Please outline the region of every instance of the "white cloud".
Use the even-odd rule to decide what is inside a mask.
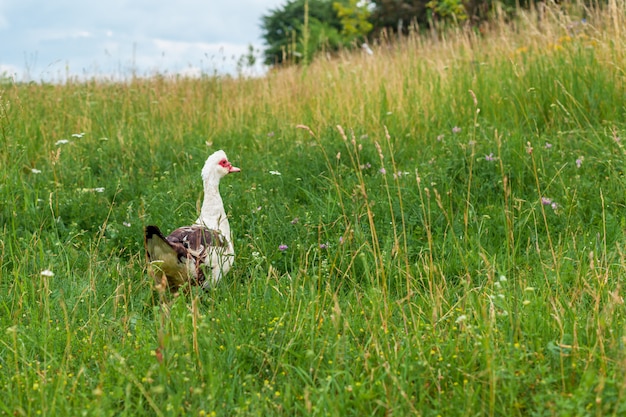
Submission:
[[[191,66],[178,71],[178,74],[185,77],[194,78],[199,78],[202,74],[202,69],[198,67],[195,67]]]
[[[156,72],[195,74],[199,72],[237,72],[237,59],[248,52],[248,45],[252,44],[257,49],[261,48],[260,20],[262,16],[287,0],[232,0],[228,1],[182,0],[175,2],[168,0],[113,0],[93,3],[80,0],[57,0],[53,3],[16,0],[2,0],[0,7],[0,38],[13,41],[0,43],[0,56],[5,67],[10,67],[12,72],[23,74],[22,79],[57,79],[68,75],[99,76],[110,74],[121,76],[130,71],[145,75]],[[254,72],[263,70],[259,66]]]
[[[13,78],[15,78],[16,75],[20,73],[20,69],[17,66],[11,65],[0,64],[0,78],[6,76]]]
[[[92,37],[92,34],[90,32],[83,30],[79,30],[73,34],[73,37],[83,38],[87,38]]]
[[[200,42],[196,42],[174,41],[162,39],[153,39],[152,41],[157,49],[165,54],[179,59],[185,56],[195,56],[225,55],[226,51],[234,56],[239,56],[245,53],[247,49],[247,45],[221,42],[216,43]]]

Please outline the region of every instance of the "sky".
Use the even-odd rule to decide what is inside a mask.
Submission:
[[[0,0],[0,75],[9,76],[18,81],[32,81],[63,82],[67,77],[125,79],[132,75],[149,76],[157,73],[166,75],[233,74],[237,73],[237,61],[253,45],[256,50],[263,50],[260,25],[261,17],[284,4],[286,0],[94,0]],[[251,75],[262,74],[265,70],[260,63],[245,72]]]

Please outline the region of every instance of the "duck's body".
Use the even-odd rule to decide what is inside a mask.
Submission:
[[[230,228],[219,191],[219,180],[230,172],[239,172],[240,168],[232,167],[223,151],[218,151],[208,158],[202,171],[204,187],[204,198],[200,215],[195,224],[176,229],[166,238],[156,226],[147,226],[145,230],[145,243],[146,253],[158,288],[168,287],[174,291],[188,282],[192,285],[197,285],[207,288],[216,283],[230,270],[234,260],[234,250]]]

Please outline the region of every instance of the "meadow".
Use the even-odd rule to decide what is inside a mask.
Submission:
[[[460,29],[371,45],[375,55],[348,52],[303,66],[270,71],[265,77],[136,78],[122,84],[98,80],[52,84],[3,82],[0,96],[0,415],[171,416],[310,416],[539,416],[626,415],[626,314],[624,303],[626,225],[625,130],[626,5],[612,1],[602,9],[563,6],[522,13],[512,24],[497,20],[482,30]],[[143,245],[143,226],[154,223],[166,231],[195,221],[202,197],[200,170],[208,154],[221,148],[243,172],[227,176],[220,185],[238,253],[232,271],[208,293],[194,289],[177,297],[156,292],[147,271]]]

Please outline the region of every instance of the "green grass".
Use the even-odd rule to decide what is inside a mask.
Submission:
[[[626,66],[623,4],[612,4],[606,11],[586,10],[587,23],[580,23],[580,10],[547,9],[540,22],[534,13],[521,15],[514,28],[497,22],[480,34],[463,30],[439,34],[437,39],[414,36],[399,44],[374,46],[375,56],[342,55],[330,61],[320,59],[304,69],[285,68],[260,79],[136,79],[124,84],[97,81],[59,85],[3,84],[0,88],[0,415],[334,415],[513,416],[624,415],[626,411],[626,312],[624,308],[626,205],[624,75]],[[143,255],[142,227],[154,223],[167,231],[195,220],[202,197],[200,169],[209,152],[222,147],[242,173],[224,178],[221,189],[231,221],[237,255],[233,270],[214,290],[171,297],[155,293]]]

